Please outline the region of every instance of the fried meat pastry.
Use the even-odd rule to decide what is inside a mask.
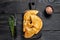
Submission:
[[[36,15],[38,12],[37,10],[29,10],[25,11],[25,13],[23,19],[23,27],[24,37],[26,38],[30,38],[34,35],[38,33],[42,28],[43,23],[42,22],[41,18]]]

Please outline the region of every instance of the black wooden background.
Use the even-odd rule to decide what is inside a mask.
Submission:
[[[16,16],[16,20],[18,21],[16,23],[17,25],[16,25],[16,28],[17,30],[16,30],[17,31],[17,35],[15,40],[26,40],[22,38],[22,33],[21,32],[22,32],[22,17],[23,17],[23,14],[25,10],[29,10],[29,3],[32,3],[32,5],[31,5],[31,9],[36,9],[36,10],[39,10],[39,13],[38,16],[40,16],[42,18],[43,21],[43,28],[41,32],[42,34],[41,38],[37,39],[36,40],[60,40],[60,0],[0,0],[0,40],[12,40],[11,33],[9,29],[9,25],[8,25],[8,19],[10,15],[13,15]],[[44,15],[44,10],[47,5],[52,5],[54,9],[54,13],[49,18]],[[35,40],[35,39],[34,40]]]

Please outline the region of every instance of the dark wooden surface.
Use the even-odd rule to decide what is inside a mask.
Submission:
[[[51,0],[51,1],[50,0],[17,0],[17,1],[14,1],[14,0],[8,0],[8,1],[6,0],[4,1],[4,0],[1,0],[1,2],[0,2],[0,40],[12,40],[11,34],[9,29],[9,25],[8,25],[8,17],[13,14],[16,14],[16,20],[17,20],[17,23],[16,24],[17,24],[16,29],[17,29],[17,36],[15,40],[26,40],[22,38],[23,35],[22,35],[22,18],[23,18],[23,14],[25,10],[29,10],[29,3],[34,3],[34,5],[31,5],[32,9],[35,9],[39,11],[39,14],[37,15],[42,18],[43,21],[43,28],[41,32],[42,34],[41,38],[37,39],[36,40],[60,40],[60,0]],[[48,18],[44,14],[44,10],[47,5],[52,5],[54,9],[54,13]],[[35,39],[34,39],[35,40]]]

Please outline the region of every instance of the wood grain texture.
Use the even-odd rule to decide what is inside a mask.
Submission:
[[[37,9],[39,12],[38,16],[42,18],[44,25],[43,25],[43,28],[41,33],[42,33],[42,35],[41,38],[37,39],[36,40],[60,40],[60,9],[59,8],[60,7],[60,3],[58,3],[58,2],[60,2],[60,0],[57,0],[55,2],[52,2],[52,3],[48,1],[45,1],[44,0],[42,2],[40,2],[41,0],[38,1],[37,0],[34,0],[33,1],[31,0],[31,1],[28,1],[26,0],[26,1],[22,1],[22,0],[19,1],[17,2],[17,1],[10,1],[6,3],[5,5],[3,5],[4,3],[3,2],[0,3],[1,5],[0,5],[0,40],[11,40],[11,34],[10,35],[9,26],[7,25],[9,23],[7,22],[8,17],[10,14],[15,14],[16,13],[16,18],[17,18],[17,28],[16,28],[17,29],[17,38],[15,40],[25,40],[22,38],[23,34],[22,34],[22,18],[23,18],[23,15],[25,10],[29,10],[29,6],[28,6],[29,2],[34,2],[35,3],[35,9]],[[48,18],[46,17],[46,15],[44,15],[44,10],[47,5],[52,5],[54,9],[54,13]],[[31,40],[31,39],[26,39],[26,40]],[[5,12],[3,13],[3,11]],[[33,40],[35,40],[34,38]],[[7,5],[5,6],[5,5]],[[3,23],[1,24],[1,23]],[[3,1],[3,0],[2,0]],[[57,3],[56,2],[57,2]],[[2,13],[2,14],[1,13]]]

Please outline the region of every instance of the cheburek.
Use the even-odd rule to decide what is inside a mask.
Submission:
[[[41,18],[36,15],[38,12],[37,10],[29,10],[25,11],[25,13],[23,19],[23,27],[24,37],[26,38],[30,38],[34,35],[38,33],[42,28],[43,23],[42,22]]]

